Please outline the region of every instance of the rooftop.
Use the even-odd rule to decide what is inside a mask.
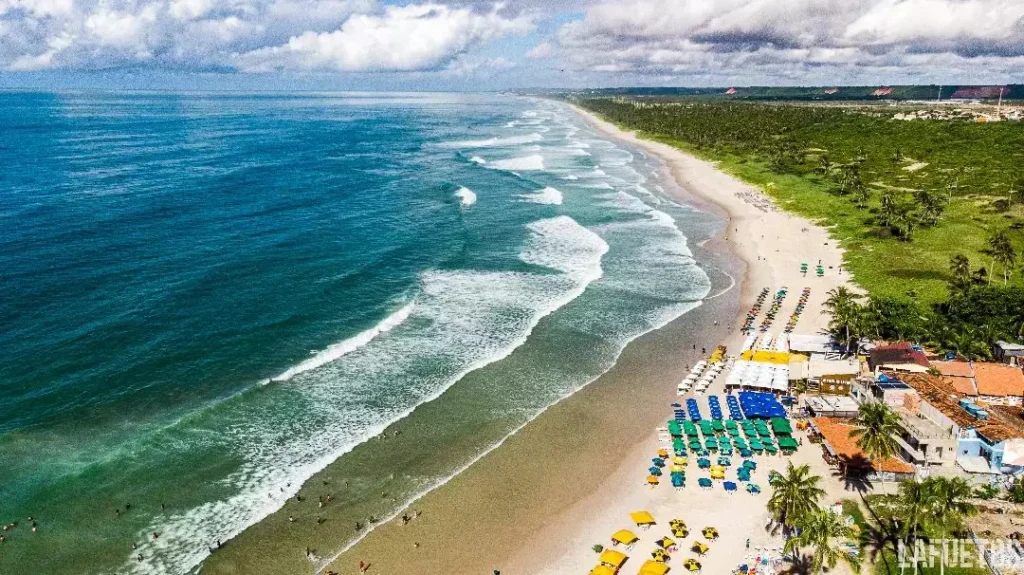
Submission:
[[[1017,367],[991,363],[975,363],[974,368],[978,392],[981,395],[1005,397],[1010,396],[1024,396],[1024,371]]]
[[[962,429],[975,429],[977,433],[995,444],[1010,438],[1024,437],[1024,420],[1019,428],[1008,424],[998,417],[984,420],[975,418],[958,404],[960,396],[943,378],[926,374],[913,374],[904,376],[904,380],[919,393],[922,399],[926,401],[951,420],[958,427]]]
[[[879,346],[870,351],[869,364],[873,369],[880,366],[905,365],[914,364],[926,368],[931,366],[923,351],[913,349],[909,343],[903,342],[884,346]]]
[[[937,369],[943,376],[952,377],[965,377],[967,378],[974,377],[974,370],[969,362],[959,361],[934,361],[930,364]]]
[[[875,460],[869,459],[856,445],[856,439],[849,436],[855,427],[839,420],[827,417],[817,417],[812,419],[816,428],[832,448],[837,456],[849,465],[868,465],[877,472],[905,473],[913,473],[913,466],[897,458],[887,458]]]
[[[1024,351],[1024,344],[1011,343],[1001,340],[996,342],[996,345],[1005,351]]]

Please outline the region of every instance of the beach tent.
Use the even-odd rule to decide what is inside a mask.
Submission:
[[[590,575],[616,575],[617,570],[607,566],[608,565],[598,565],[590,571]]]
[[[613,534],[611,537],[613,544],[631,545],[640,539],[632,532],[626,529],[622,529]]]
[[[606,550],[599,556],[599,563],[617,569],[621,568],[622,566],[628,558],[625,554],[615,550]]]
[[[771,426],[773,431],[777,434],[792,434],[792,428],[789,421],[787,419],[780,417],[776,417],[771,419]]]
[[[638,526],[648,526],[655,525],[656,522],[652,515],[647,511],[639,511],[635,512],[631,512],[630,515],[631,520]]]
[[[648,560],[642,565],[638,575],[664,575],[670,571],[670,567],[666,564],[653,560]]]

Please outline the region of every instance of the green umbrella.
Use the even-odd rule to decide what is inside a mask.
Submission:
[[[767,444],[764,446],[764,450],[773,455],[777,453],[777,448],[772,444]]]
[[[779,437],[778,440],[778,444],[780,448],[788,450],[795,450],[798,446],[798,442],[791,437]]]
[[[733,437],[738,437],[740,434],[739,430],[735,428],[733,428],[728,430],[728,434]]]
[[[778,434],[778,433],[791,434],[792,432],[792,428],[789,421],[784,418],[777,417],[771,420],[771,426],[773,431]]]
[[[722,421],[718,420],[714,420],[713,422],[712,420],[712,427],[716,432],[720,432],[725,430],[725,427]]]
[[[726,428],[730,430],[734,430],[738,428],[737,423],[733,420],[729,420],[724,423]]]
[[[700,429],[702,434],[706,436],[713,434],[713,428],[711,422],[707,420],[702,420],[700,423]]]

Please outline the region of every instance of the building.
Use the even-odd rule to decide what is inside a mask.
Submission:
[[[830,395],[847,396],[850,394],[852,382],[856,376],[850,374],[832,374],[828,375],[822,375],[818,380],[818,389],[820,394],[825,395]]]
[[[978,393],[975,380],[975,373],[972,363],[960,361],[932,361],[931,364],[942,376],[945,381],[958,393],[965,396],[976,397]]]
[[[1024,365],[1024,345],[1002,341],[997,341],[993,346],[992,352],[995,360],[1012,365],[1020,366]]]
[[[970,473],[1004,473],[1014,471],[1016,467],[1024,465],[1024,423],[1019,427],[1009,424],[998,417],[989,417],[989,410],[980,408],[972,399],[958,395],[944,378],[927,374],[906,374],[902,380],[916,391],[916,397],[905,406],[910,413],[922,416],[956,440],[956,463]],[[1013,409],[1008,406],[1001,409]]]
[[[866,474],[869,480],[893,481],[911,478],[914,474],[913,465],[894,457],[872,460],[857,447],[855,438],[849,435],[856,427],[842,420],[825,417],[815,417],[810,420],[812,432],[821,438],[824,455],[830,463],[838,465],[845,474]]]
[[[859,412],[859,404],[852,398],[848,396],[814,395],[804,395],[805,406],[812,417],[828,417],[836,419],[847,419],[856,417]]]
[[[989,404],[1006,405],[1021,405],[1024,394],[1024,372],[1018,367],[985,362],[973,364],[978,400]]]
[[[874,400],[880,401],[892,407],[901,407],[905,405],[907,396],[916,396],[916,392],[913,388],[902,381],[893,374],[879,374],[872,383],[869,388],[869,393]]]
[[[944,429],[921,414],[919,410],[915,412],[903,407],[895,409],[901,420],[900,426],[904,432],[897,439],[901,449],[901,455],[905,460],[922,467],[930,467],[937,466],[949,468],[953,468],[956,463],[958,441],[948,430]]]
[[[926,373],[931,366],[922,349],[905,342],[895,344],[876,347],[869,352],[868,362],[869,368],[877,374],[880,369],[884,369],[914,373]]]

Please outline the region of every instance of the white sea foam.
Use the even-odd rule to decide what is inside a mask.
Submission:
[[[527,156],[492,161],[487,166],[496,169],[515,171],[536,171],[544,169],[544,157],[538,154]]]
[[[518,195],[518,197],[528,202],[553,205],[561,205],[563,201],[563,196],[560,191],[552,187],[546,187],[539,191],[531,194]]]
[[[478,156],[473,156],[469,158],[470,162],[482,165],[487,163],[486,160]]]
[[[579,180],[578,176],[571,174],[565,176],[561,179],[572,181]]]
[[[390,315],[374,326],[352,337],[334,344],[310,358],[290,368],[277,377],[271,379],[271,382],[281,382],[290,380],[294,376],[307,371],[315,369],[340,358],[366,345],[378,336],[391,330],[405,321],[409,316],[414,305],[410,303]],[[472,196],[475,202],[475,194],[469,192]]]
[[[465,187],[461,187],[455,191],[454,196],[460,199],[461,203],[465,208],[476,203],[477,199],[476,193]]]
[[[399,317],[389,316],[389,337],[367,337],[356,353],[341,353],[336,360],[294,374],[292,379],[227,406],[226,423],[215,435],[199,434],[227,455],[242,459],[242,465],[222,481],[235,494],[178,513],[159,516],[138,533],[139,549],[126,558],[118,573],[161,575],[187,573],[209,555],[209,542],[228,539],[280,508],[311,475],[413,411],[419,405],[437,398],[464,375],[507,356],[525,342],[540,320],[574,300],[602,275],[601,261],[609,246],[598,236],[565,215],[528,224],[529,237],[518,255],[523,262],[559,273],[457,270],[424,272],[421,278],[421,291]],[[135,553],[143,553],[148,559],[140,564],[133,559]],[[154,531],[163,535],[154,541],[145,535]]]
[[[448,145],[451,147],[460,147],[458,148],[468,147],[472,148],[477,147],[491,147],[512,146],[519,145],[541,141],[545,138],[540,134],[535,132],[526,135],[505,137],[503,138],[497,137],[480,140],[471,140],[456,142]]]

